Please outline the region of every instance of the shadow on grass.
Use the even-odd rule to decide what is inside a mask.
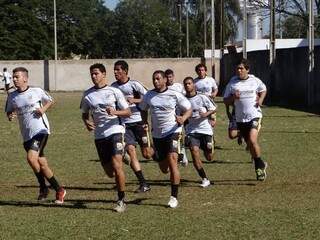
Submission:
[[[220,160],[213,160],[211,161],[204,161],[203,164],[252,164],[252,162],[250,161],[244,162],[236,161]]]
[[[312,131],[304,130],[298,131],[294,131],[278,130],[263,130],[264,133],[286,133],[291,134],[289,133],[298,134],[304,134],[308,133],[309,134],[319,134],[320,132],[320,131]]]
[[[70,190],[74,190],[91,191],[112,191],[116,189],[114,185],[116,184],[112,183],[104,182],[106,183],[99,183],[101,184],[108,185],[112,185],[112,187],[108,188],[101,188],[87,187],[69,186],[64,186],[65,189]],[[21,188],[34,188],[39,189],[39,186],[29,185],[30,186],[24,185],[17,185],[14,187]],[[48,187],[51,189],[52,189],[49,185]],[[52,191],[54,191],[53,189]]]

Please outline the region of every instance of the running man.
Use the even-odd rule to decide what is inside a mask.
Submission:
[[[130,159],[130,166],[134,172],[139,182],[139,188],[134,192],[139,193],[146,192],[150,190],[150,186],[146,182],[137,156],[136,149],[136,144],[138,143],[140,147],[142,154],[144,158],[148,159],[152,158],[154,153],[151,145],[148,132],[148,128],[146,128],[142,122],[141,114],[138,105],[142,100],[147,91],[141,83],[135,80],[131,80],[128,76],[128,72],[129,68],[128,63],[122,60],[118,60],[114,65],[114,75],[116,80],[111,86],[116,88],[120,90],[124,95],[129,105],[132,115],[129,117],[122,118],[122,121],[125,125],[125,136],[126,150],[129,155]]]
[[[236,67],[236,77],[231,79],[226,88],[224,98],[224,103],[227,105],[235,105],[235,113],[237,125],[241,135],[246,142],[249,149],[255,165],[256,179],[263,182],[266,178],[266,173],[267,163],[261,159],[261,150],[258,141],[258,136],[261,123],[262,114],[261,107],[267,92],[265,84],[259,79],[253,75],[249,74],[250,67],[248,60],[242,59]]]
[[[13,87],[10,87],[11,79],[12,81],[12,76],[7,70],[7,68],[3,68],[3,80],[1,81],[4,81],[5,86],[4,88],[7,93],[8,93],[8,91]]]
[[[208,179],[203,167],[203,165],[200,156],[200,149],[202,149],[205,157],[208,161],[212,161],[213,156],[213,131],[208,119],[208,117],[216,111],[216,107],[209,98],[205,95],[197,93],[195,87],[194,81],[192,77],[186,77],[183,81],[187,99],[190,101],[192,108],[192,116],[188,120],[185,126],[186,138],[185,143],[190,149],[193,160],[193,164],[198,173],[202,180],[200,186],[204,188],[210,186],[210,180]]]
[[[164,173],[170,172],[171,190],[171,195],[168,204],[169,208],[176,208],[178,205],[177,195],[178,197],[178,187],[180,183],[180,175],[178,167],[178,156],[181,138],[182,127],[185,121],[190,117],[192,112],[190,103],[182,94],[167,88],[167,80],[163,71],[157,70],[152,74],[154,89],[147,92],[143,99],[143,101],[140,105],[140,108],[145,111],[150,108],[153,140],[155,152],[154,160],[158,161],[160,170]],[[181,109],[182,116],[176,115],[176,108]],[[147,125],[147,114],[143,114],[143,120]]]
[[[51,186],[56,192],[56,198],[55,203],[60,204],[64,203],[64,198],[66,194],[66,190],[60,186],[48,164],[46,157],[44,155],[44,151],[50,132],[49,123],[45,112],[53,105],[53,99],[43,89],[36,87],[29,87],[28,83],[29,81],[28,70],[23,67],[18,67],[13,70],[13,82],[16,88],[16,90],[8,95],[6,106],[6,111],[9,122],[10,121],[17,117],[19,122],[21,134],[24,142],[23,144],[27,154],[27,160],[35,175],[39,183],[39,191],[38,200],[43,200],[47,198],[49,191],[49,189],[46,184],[45,179],[49,182]]]
[[[120,117],[129,117],[131,113],[128,104],[120,90],[107,86],[106,72],[105,65],[97,63],[90,66],[90,74],[94,86],[85,91],[81,101],[82,119],[88,131],[94,131],[95,145],[103,168],[108,177],[112,178],[115,177],[116,186],[118,191],[118,197],[117,204],[114,210],[118,212],[124,212],[126,208],[125,200],[125,174],[123,168],[122,158],[125,146],[124,139],[125,128],[120,121]]]
[[[167,79],[167,87],[172,90],[174,90],[185,95],[185,91],[183,85],[180,83],[175,82],[175,76],[173,70],[169,69],[168,69],[166,70],[165,71],[165,75]],[[183,138],[182,137],[181,146],[181,152],[178,157],[178,160],[181,165],[185,167],[188,165],[188,161],[185,149]],[[177,115],[179,115],[179,111],[177,108]]]

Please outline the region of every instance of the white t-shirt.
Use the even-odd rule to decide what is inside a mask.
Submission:
[[[262,118],[262,112],[260,107],[256,106],[257,102],[257,95],[258,93],[266,91],[266,87],[264,83],[258,78],[253,75],[249,75],[247,80],[241,80],[237,77],[233,77],[229,82],[226,87],[224,95],[224,99],[232,95],[237,91],[241,92],[240,93],[240,98],[234,101],[236,121],[239,122],[250,122],[253,118]]]
[[[46,134],[50,134],[50,129],[48,120],[46,114],[44,114],[40,117],[34,114],[34,111],[38,108],[42,107],[46,103],[52,100],[51,96],[46,92],[40,88],[36,87],[28,87],[25,91],[21,92],[17,91],[10,93],[7,99],[6,107],[5,112],[16,112],[17,116],[19,122],[21,134],[24,142],[25,142],[31,139],[36,135],[41,133]]]
[[[10,73],[6,71],[7,72],[3,72],[3,76],[5,84],[10,84],[12,77]]]
[[[205,112],[209,111],[216,110],[216,106],[214,105],[209,97],[206,96],[201,94],[198,94],[192,97],[188,97],[186,98],[190,101],[192,108],[192,116],[188,119],[188,123],[186,124],[185,129],[186,134],[195,133],[197,133],[209,135],[213,135],[213,133],[211,125],[209,122],[208,117],[204,118],[200,116],[200,112]]]
[[[129,79],[126,83],[122,84],[120,84],[117,82],[113,82],[111,86],[116,88],[120,90],[124,95],[126,99],[129,98],[143,98],[147,91],[147,89],[139,82],[138,81]],[[123,122],[126,123],[130,123],[139,122],[143,119],[141,119],[141,114],[139,108],[139,104],[134,103],[129,105],[132,114],[130,117],[122,118]]]
[[[180,83],[174,82],[176,83],[171,84],[173,85],[168,86],[168,88],[176,91],[183,94],[184,95],[185,95],[185,91],[184,86]]]
[[[195,77],[194,82],[196,89],[197,93],[200,93],[208,96],[212,96],[211,95],[213,91],[214,90],[218,89],[218,87],[214,78],[207,76],[206,77],[202,79],[200,78],[196,78]]]
[[[143,101],[140,105],[141,110],[146,110],[150,108],[151,119],[152,125],[152,134],[154,138],[163,138],[173,133],[182,131],[182,127],[177,124],[175,116],[176,116],[176,107],[184,111],[185,111],[191,108],[190,102],[180,93],[170,89],[168,89],[163,92],[158,92],[154,90],[149,90],[145,96],[144,95]]]
[[[105,138],[113,134],[120,133],[125,133],[125,128],[121,123],[121,119],[117,116],[112,116],[107,114],[106,109],[107,107],[111,107],[122,110],[130,107],[129,106],[124,96],[120,90],[109,86],[106,86],[102,88],[97,88],[93,87],[84,92],[81,102],[80,107],[83,113],[89,113],[92,115],[95,126],[95,139],[100,139]]]

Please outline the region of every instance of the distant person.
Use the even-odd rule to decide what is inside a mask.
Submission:
[[[261,125],[262,112],[260,107],[262,106],[267,91],[264,83],[259,79],[253,75],[249,75],[250,67],[248,60],[243,59],[237,64],[236,71],[236,76],[231,79],[226,87],[224,95],[224,103],[227,105],[235,105],[235,114],[237,126],[249,149],[254,162],[256,175],[257,180],[262,181],[266,180],[266,174],[267,162],[264,162],[261,158],[261,150],[258,141],[258,136]]]
[[[218,87],[216,83],[215,79],[207,75],[207,66],[201,63],[197,65],[196,65],[195,69],[197,76],[198,77],[194,79],[194,83],[196,88],[197,93],[199,93],[203,94],[207,96],[211,99],[214,100],[218,92]],[[214,127],[216,123],[216,114],[211,114],[213,115],[209,116],[211,126]]]
[[[113,87],[108,86],[106,76],[106,70],[104,64],[97,63],[90,66],[90,74],[94,86],[85,91],[81,101],[82,119],[88,131],[94,131],[95,145],[103,168],[108,177],[112,178],[115,177],[116,186],[118,191],[118,198],[116,206],[114,210],[118,212],[124,212],[126,208],[125,199],[125,176],[122,159],[125,145],[124,140],[125,127],[121,124],[120,117],[129,117],[131,113],[129,106],[124,96],[120,90]]]
[[[178,167],[178,154],[180,145],[182,128],[183,124],[191,115],[192,111],[190,102],[182,94],[167,87],[167,80],[163,71],[157,69],[152,76],[154,89],[147,92],[140,106],[141,109],[146,111],[150,109],[152,128],[152,132],[155,154],[154,159],[158,162],[160,170],[164,173],[170,172],[171,190],[171,195],[168,204],[169,208],[176,208],[178,205],[177,195],[178,197],[178,189],[180,182],[180,175]],[[143,120],[147,125],[147,114],[143,114]],[[181,109],[181,115],[176,115],[176,108]]]
[[[124,95],[129,105],[132,114],[130,117],[126,117],[122,118],[122,121],[125,125],[126,130],[125,135],[126,150],[129,155],[130,159],[130,166],[134,172],[139,182],[139,188],[135,192],[139,193],[142,192],[146,192],[150,190],[150,186],[147,183],[144,177],[137,155],[136,150],[136,146],[138,142],[142,154],[144,158],[148,159],[152,158],[154,152],[150,142],[147,125],[143,125],[141,115],[139,108],[139,104],[142,100],[147,91],[144,87],[139,81],[130,79],[128,75],[129,67],[126,61],[120,60],[114,63],[114,74],[116,81],[111,86],[116,88],[120,90]]]
[[[48,164],[46,157],[44,155],[44,149],[47,143],[48,137],[50,133],[49,123],[45,112],[53,105],[53,99],[43,89],[36,87],[29,87],[28,82],[28,70],[23,67],[18,67],[13,70],[13,82],[17,90],[9,94],[5,110],[10,121],[17,117],[19,121],[20,128],[24,143],[23,144],[27,154],[27,160],[38,180],[40,188],[38,200],[43,200],[47,198],[49,191],[48,187],[46,186],[45,179],[47,180],[56,192],[56,198],[55,203],[60,204],[64,203],[64,198],[66,194],[66,190],[60,186]]]
[[[213,133],[212,128],[207,117],[216,111],[216,107],[209,98],[205,95],[197,93],[195,89],[194,81],[192,77],[186,77],[183,81],[187,99],[190,101],[192,108],[192,116],[188,120],[185,126],[186,138],[185,144],[189,147],[192,157],[194,166],[202,180],[200,186],[204,188],[209,186],[211,183],[206,174],[200,157],[200,149],[202,149],[205,157],[208,161],[212,161],[213,157]]]
[[[3,80],[5,85],[6,86],[4,86],[7,93],[11,87],[10,88],[11,79],[12,81],[12,76],[7,70],[7,68],[3,68],[3,74],[2,72],[3,78],[2,82]]]
[[[174,73],[172,69],[168,69],[166,70],[165,71],[165,75],[167,79],[167,87],[172,90],[176,91],[185,95],[185,91],[183,86],[181,83],[175,82],[175,77]],[[184,141],[182,139],[181,144],[182,144],[181,148],[181,152],[179,154],[179,163],[184,167],[188,165],[188,160],[185,149],[184,145]],[[177,113],[179,116],[179,111],[177,108]]]

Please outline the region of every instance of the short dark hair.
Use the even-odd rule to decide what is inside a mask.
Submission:
[[[167,69],[166,71],[165,69],[165,73],[166,77],[168,75],[172,75],[170,74],[174,75],[174,73],[172,69]]]
[[[251,69],[250,68],[250,63],[248,59],[242,58],[237,64],[237,66],[242,64],[245,68],[247,70]]]
[[[195,71],[197,72],[199,68],[204,67],[205,71],[207,71],[207,68],[205,64],[201,63],[197,65],[196,64]]]
[[[127,62],[123,60],[119,60],[114,63],[114,67],[118,65],[122,67],[120,68],[125,71],[127,73],[128,73],[129,67]]]
[[[163,78],[166,78],[165,73],[164,71],[160,70],[156,70],[152,75],[152,79],[154,79],[154,77],[156,74],[160,74]]]
[[[28,76],[28,70],[24,67],[17,67],[13,69],[13,73],[19,72],[23,72],[27,75],[25,76]]]
[[[185,77],[183,81],[183,83],[184,85],[186,81],[191,80],[193,83],[194,81],[194,79],[190,76],[186,77]]]
[[[4,66],[3,71],[7,71],[7,68],[5,67]]]
[[[101,71],[99,72],[106,73],[106,69],[104,65],[100,63],[96,63],[90,66],[90,71],[92,71],[92,70],[97,68],[98,69]]]

